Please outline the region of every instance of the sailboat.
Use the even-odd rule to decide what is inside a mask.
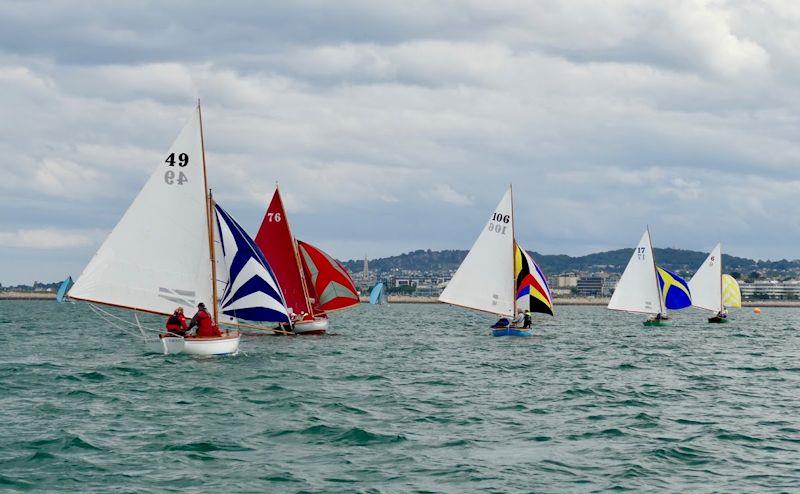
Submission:
[[[691,305],[691,294],[687,283],[679,276],[673,272],[657,266],[653,250],[650,232],[648,226],[637,245],[620,279],[608,305],[608,309],[636,313],[648,314],[652,316],[642,324],[646,326],[662,326],[671,325],[672,321],[666,309],[678,310]]]
[[[74,283],[72,277],[68,276],[60,285],[56,297],[56,303],[64,303],[67,299],[67,294]]]
[[[688,283],[691,290],[693,306],[714,312],[714,316],[708,318],[708,323],[728,323],[727,307],[736,308],[741,308],[741,295],[738,283],[732,276],[723,273],[723,260],[721,250],[721,243],[718,243]]]
[[[539,267],[515,239],[512,189],[510,185],[483,230],[439,298],[441,302],[495,314],[504,318],[513,317],[520,312],[537,312],[553,315],[552,297],[545,276]],[[509,323],[502,327],[494,326],[492,332],[493,336],[530,336],[527,328],[514,326]]]
[[[370,296],[370,304],[375,305],[382,305],[388,303],[386,291],[385,286],[383,282],[380,282],[375,285],[371,291]]]
[[[239,330],[226,330],[213,337],[181,337],[170,334],[149,338],[138,318],[138,312],[169,316],[179,305],[191,309],[201,302],[210,303],[214,324],[240,324],[238,318],[254,321],[287,322],[289,318],[281,290],[260,250],[230,215],[214,202],[207,183],[201,111],[199,101],[195,111],[159,165],[69,291],[69,298],[86,302],[112,325],[118,320],[128,322],[95,306],[102,305],[131,310],[149,349],[162,353],[183,353],[199,355],[236,354],[240,341]]]
[[[297,239],[293,235],[278,187],[276,189],[255,239],[256,243],[273,269],[283,291],[289,311],[293,316],[292,326],[294,334],[313,335],[324,334],[329,328],[328,313],[358,305],[360,301],[358,291],[346,269],[342,264],[315,246]]]

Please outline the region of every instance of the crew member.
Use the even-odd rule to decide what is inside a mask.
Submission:
[[[517,314],[516,316],[511,323],[511,326],[519,328],[520,327],[524,327],[525,317],[524,312],[525,311],[521,308],[517,310]]]
[[[167,319],[166,326],[167,332],[174,335],[185,336],[188,329],[184,312],[182,307],[178,307],[171,316]]]
[[[188,327],[187,331],[197,326],[196,335],[198,337],[210,337],[221,336],[221,333],[214,323],[203,302],[198,304],[198,310],[192,319]]]
[[[531,328],[532,322],[531,314],[529,311],[525,311],[524,313],[523,328],[527,329]]]

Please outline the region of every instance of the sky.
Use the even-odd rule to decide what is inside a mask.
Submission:
[[[0,284],[54,281],[80,272],[141,188],[190,115],[197,98],[202,98],[209,176],[216,197],[254,236],[278,181],[295,234],[341,259],[389,256],[416,249],[468,249],[510,183],[514,183],[517,239],[530,251],[576,255],[635,245],[648,223],[656,246],[708,250],[721,240],[726,253],[760,259],[799,258],[800,249],[800,3],[793,0],[555,1],[427,1],[379,2],[364,0],[270,2],[108,1],[0,1]]]

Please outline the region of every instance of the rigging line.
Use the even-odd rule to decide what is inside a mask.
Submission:
[[[105,320],[110,323],[110,319],[114,319],[131,326],[139,328],[140,327],[136,324],[114,315],[90,303],[87,303],[88,306]],[[156,332],[160,333],[162,331],[159,329],[154,329],[142,326],[142,328],[152,332]]]

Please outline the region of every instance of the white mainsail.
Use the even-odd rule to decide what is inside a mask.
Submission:
[[[439,298],[442,302],[511,317],[514,313],[514,242],[512,193],[510,187],[491,215],[489,221]]]
[[[650,234],[648,227],[641,238],[622,276],[619,281],[608,305],[608,309],[649,314],[666,313],[663,303],[657,275]]]
[[[163,314],[171,314],[177,306],[193,307],[199,302],[212,303],[211,267],[208,235],[209,231],[200,121],[199,105],[190,119],[145,185],[84,270],[69,293],[72,298]],[[223,270],[219,275],[228,276]]]
[[[722,269],[721,244],[718,243],[688,283],[692,297],[692,305],[696,307],[715,312],[719,312],[723,309],[722,300]]]

